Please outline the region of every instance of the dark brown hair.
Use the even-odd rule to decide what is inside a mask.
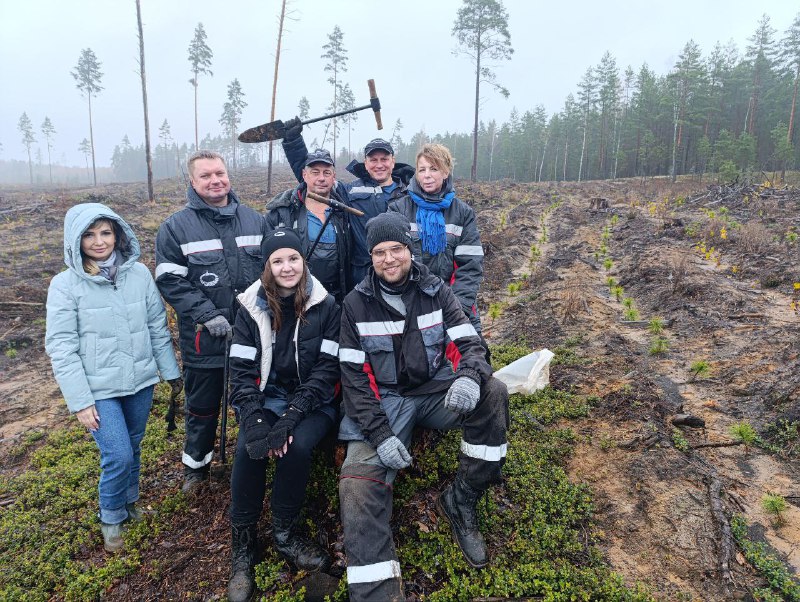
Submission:
[[[272,327],[273,331],[277,332],[281,329],[282,310],[281,312],[280,298],[275,281],[270,268],[268,260],[263,271],[260,279],[267,298],[268,305],[273,315],[272,320]],[[297,320],[301,322],[305,322],[305,307],[309,297],[307,289],[308,283],[308,273],[305,260],[303,258],[303,272],[294,293],[294,307]]]

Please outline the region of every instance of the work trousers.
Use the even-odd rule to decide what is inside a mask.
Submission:
[[[324,412],[318,409],[310,414],[299,423],[292,433],[293,441],[282,458],[253,460],[248,454],[245,445],[246,440],[244,432],[240,429],[234,461],[231,482],[231,525],[239,527],[257,523],[262,511],[266,488],[265,475],[269,462],[276,461],[276,467],[272,486],[271,507],[273,518],[291,519],[297,516],[302,508],[311,466],[312,452],[334,425],[334,421]],[[278,420],[278,416],[270,410],[264,410],[270,427]]]
[[[339,481],[340,504],[348,566],[347,571],[349,596],[352,602],[366,601],[403,600],[401,572],[390,525],[393,495],[392,486],[397,471],[383,465],[375,449],[365,441],[350,441]],[[481,397],[475,409],[467,415],[457,414],[445,408],[443,403],[445,392],[423,396],[403,397],[393,391],[380,389],[381,403],[400,410],[392,413],[391,429],[409,450],[414,426],[445,430],[461,428],[462,438],[459,456],[458,476],[479,492],[500,480],[507,449],[506,435],[509,424],[508,395],[505,385],[492,377],[481,388]]]
[[[208,368],[184,367],[185,414],[185,441],[182,459],[186,472],[198,471],[207,472],[212,460],[224,383],[224,368]]]

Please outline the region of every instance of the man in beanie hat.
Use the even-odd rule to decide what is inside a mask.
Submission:
[[[353,282],[350,276],[350,228],[348,216],[341,211],[309,196],[309,192],[319,197],[345,203],[347,196],[337,193],[334,161],[327,149],[318,149],[304,156],[299,178],[301,183],[296,188],[287,190],[273,198],[266,206],[265,227],[267,232],[280,228],[291,228],[297,233],[303,244],[302,253],[304,257],[311,253],[307,260],[310,271],[336,299],[340,303],[352,287]]]
[[[488,564],[486,545],[477,525],[476,504],[482,493],[499,480],[507,449],[508,397],[506,386],[492,376],[492,370],[486,361],[480,338],[464,313],[452,290],[411,256],[410,223],[399,213],[384,213],[367,222],[366,240],[373,264],[366,277],[348,294],[343,303],[339,355],[342,376],[344,417],[338,436],[349,443],[339,482],[340,503],[348,565],[347,575],[350,600],[404,600],[399,564],[389,523],[392,509],[392,484],[397,472],[413,463],[409,448],[414,427],[463,430],[458,467],[454,482],[441,493],[436,508],[450,523],[455,539],[469,564],[478,569]]]
[[[353,159],[345,168],[358,179],[346,184],[337,182],[335,189],[338,196],[344,198],[350,206],[362,211],[364,215],[360,217],[350,216],[351,234],[353,243],[351,261],[352,284],[356,284],[363,279],[371,263],[366,241],[366,225],[369,219],[387,211],[389,203],[403,197],[415,171],[411,165],[396,162],[393,146],[388,140],[376,138],[364,145],[364,162]],[[298,180],[302,179],[301,171],[308,151],[301,134],[303,126],[298,117],[286,122],[286,133],[282,143],[284,152]]]

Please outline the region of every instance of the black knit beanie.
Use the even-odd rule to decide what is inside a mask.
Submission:
[[[295,250],[302,256],[304,255],[301,240],[297,234],[291,229],[277,229],[265,235],[264,236],[261,245],[262,256],[265,263],[269,260],[270,255],[277,250],[284,248],[290,248]]]
[[[391,241],[400,243],[410,247],[412,242],[410,231],[410,224],[402,214],[394,212],[387,212],[378,215],[372,218],[367,222],[366,229],[366,239],[368,250],[371,253],[374,247],[382,242]]]

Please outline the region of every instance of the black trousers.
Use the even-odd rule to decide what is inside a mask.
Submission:
[[[271,506],[273,518],[291,519],[298,515],[302,508],[311,466],[312,452],[334,425],[334,421],[323,412],[316,410],[299,423],[293,433],[293,441],[289,446],[288,452],[281,458],[276,458],[276,468],[272,487]],[[240,429],[231,480],[231,524],[238,527],[256,523],[261,515],[266,489],[265,473],[270,459],[252,460],[246,450],[244,433]],[[273,424],[278,420],[278,416],[269,410],[265,410],[269,424]]]
[[[207,369],[190,367],[184,367],[185,412],[185,431],[186,435],[182,459],[186,471],[208,471],[212,459],[223,388],[224,372],[223,368],[211,368]]]

